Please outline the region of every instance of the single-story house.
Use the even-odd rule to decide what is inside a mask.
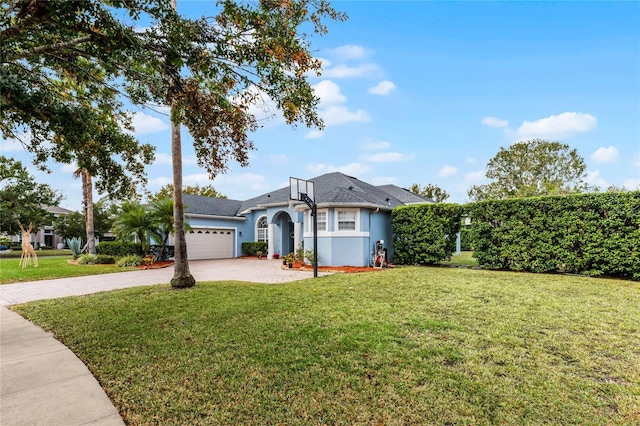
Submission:
[[[185,215],[192,229],[186,235],[188,258],[192,260],[199,259],[231,258],[243,255],[241,247],[243,242],[263,241],[268,243],[268,257],[272,258],[274,254],[287,255],[303,245],[305,249],[313,249],[313,232],[311,210],[304,202],[290,199],[290,188],[285,187],[245,201],[184,194]],[[392,246],[391,212],[396,206],[434,202],[431,200],[394,185],[375,186],[344,174],[336,172],[309,179],[314,182],[318,230],[318,264],[330,266],[366,266],[371,264],[376,241],[383,240],[389,261],[392,261],[393,253]]]

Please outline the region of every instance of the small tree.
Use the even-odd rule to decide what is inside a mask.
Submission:
[[[35,179],[29,174],[20,161],[0,156],[0,230],[6,232],[10,235],[19,233],[18,222],[27,224],[32,222],[34,231],[40,229],[43,225],[51,223],[53,217],[44,207],[49,206],[55,206],[60,202],[61,196],[54,191],[49,185],[36,183]]]
[[[437,202],[443,202],[449,198],[450,194],[443,189],[436,185],[432,184],[428,184],[421,188],[419,184],[415,183],[411,187],[411,192],[431,199]]]
[[[113,230],[118,239],[129,242],[138,240],[141,243],[145,254],[149,252],[149,239],[151,238],[157,241],[161,240],[158,231],[157,225],[147,208],[139,203],[135,202],[127,202],[123,204],[120,212],[114,221],[113,226]]]
[[[468,191],[469,197],[473,200],[516,198],[549,195],[555,195],[584,192],[589,188],[585,180],[586,174],[586,164],[576,149],[570,149],[569,145],[555,141],[535,139],[528,141],[517,142],[508,148],[502,148],[487,164],[486,177],[493,181],[485,185],[472,186]]]

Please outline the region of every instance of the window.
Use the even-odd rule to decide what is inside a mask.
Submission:
[[[357,211],[337,211],[338,219],[338,226],[337,231],[356,231],[356,227]]]
[[[328,212],[325,211],[321,212],[317,212],[317,226],[318,232],[323,231],[327,231],[327,213]]]
[[[266,216],[262,216],[258,221],[256,225],[256,240],[260,242],[268,242],[268,225]]]

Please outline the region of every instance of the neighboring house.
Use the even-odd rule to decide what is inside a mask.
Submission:
[[[189,259],[208,259],[237,257],[242,255],[241,246],[242,242],[263,241],[268,242],[268,257],[272,258],[273,254],[285,255],[294,251],[303,244],[305,249],[313,249],[312,220],[308,206],[301,202],[288,199],[291,190],[287,187],[244,201],[184,194],[185,214],[192,228],[186,235],[188,255]],[[318,216],[318,265],[339,266],[345,265],[360,266],[370,265],[376,241],[383,240],[390,262],[393,258],[391,219],[391,211],[396,207],[409,204],[434,203],[431,200],[394,185],[375,186],[338,172],[313,178]]]
[[[54,234],[53,223],[44,226],[37,232],[31,234],[31,242],[35,249],[38,249],[42,246],[53,248],[57,248],[59,244],[64,244],[64,240],[61,236]],[[68,215],[74,211],[55,206],[43,207],[48,212],[52,214],[57,218],[63,215]],[[10,237],[11,242],[19,243],[21,240],[21,233]],[[26,229],[27,224],[24,225]]]

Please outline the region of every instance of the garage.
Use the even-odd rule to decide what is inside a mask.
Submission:
[[[233,257],[234,231],[229,229],[199,228],[195,228],[190,232],[186,233],[187,253],[189,260],[208,259],[224,259]]]

